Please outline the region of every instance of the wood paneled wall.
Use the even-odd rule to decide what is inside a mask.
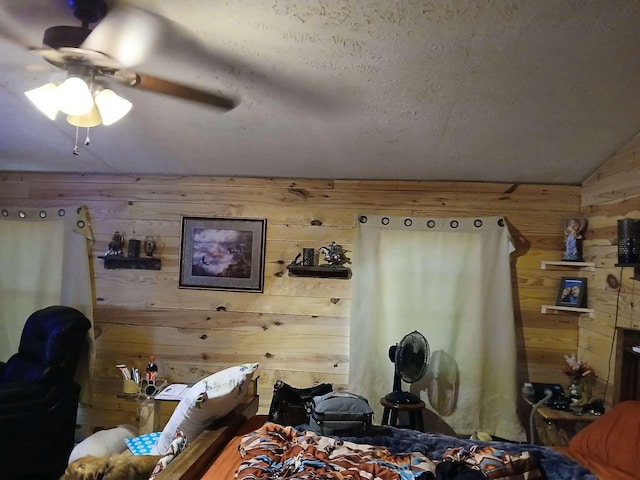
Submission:
[[[81,423],[102,426],[134,421],[135,405],[115,397],[119,377],[114,365],[121,362],[143,368],[148,354],[157,355],[161,376],[175,382],[192,382],[216,370],[239,362],[260,361],[261,412],[268,411],[273,383],[279,378],[301,387],[321,382],[348,385],[351,280],[289,277],[286,266],[305,247],[319,248],[334,241],[351,250],[356,215],[363,213],[431,217],[505,215],[516,246],[512,264],[513,296],[517,326],[519,380],[565,382],[560,372],[564,355],[577,351],[578,319],[574,314],[541,315],[540,305],[554,303],[562,271],[540,270],[541,260],[559,260],[563,252],[562,219],[580,212],[580,186],[473,183],[264,179],[197,177],[151,177],[17,173],[0,174],[0,205],[49,206],[83,204],[88,207],[95,239],[91,250],[97,344],[94,405],[81,409]],[[181,216],[267,218],[266,274],[264,294],[204,290],[178,289],[181,220]],[[158,236],[163,270],[105,270],[98,256],[108,251],[108,244],[116,229],[128,239]]]
[[[613,403],[616,382],[625,380],[615,378],[616,363],[615,334],[616,327],[640,331],[640,316],[638,300],[640,295],[640,283],[631,279],[634,269],[615,267],[618,260],[617,240],[617,220],[624,218],[640,218],[640,136],[637,136],[610,158],[583,183],[581,193],[581,212],[590,220],[584,246],[585,260],[596,262],[596,271],[589,285],[589,306],[596,310],[595,319],[581,318],[579,333],[579,358],[592,363],[598,374],[604,380],[609,379],[606,402]]]

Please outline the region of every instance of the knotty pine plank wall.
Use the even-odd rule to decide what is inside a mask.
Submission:
[[[301,387],[327,381],[339,386],[348,385],[351,280],[289,277],[286,266],[305,247],[318,248],[335,241],[351,250],[356,216],[361,213],[431,217],[505,215],[518,250],[513,254],[513,295],[517,327],[519,380],[565,382],[559,371],[565,354],[577,351],[577,316],[540,314],[540,305],[554,303],[562,271],[540,270],[541,260],[559,260],[563,252],[562,219],[580,213],[580,186],[475,183],[264,179],[197,177],[146,177],[61,174],[1,173],[0,202],[9,206],[51,206],[83,204],[88,207],[95,239],[91,252],[97,343],[94,404],[80,409],[79,423],[104,426],[135,421],[135,404],[115,397],[120,382],[114,364],[122,362],[142,369],[149,354],[157,355],[161,376],[172,382],[190,382],[235,363],[257,361],[261,364],[259,391],[261,413],[268,411],[273,383],[279,379]],[[267,218],[265,290],[262,294],[202,290],[178,289],[181,220],[181,216]],[[127,239],[158,236],[162,271],[104,269],[98,256],[105,253],[114,231],[122,231]]]
[[[618,262],[617,241],[617,220],[624,218],[640,218],[640,136],[636,136],[629,143],[601,165],[582,185],[581,196],[581,210],[583,215],[589,219],[589,225],[584,246],[585,260],[597,263],[593,280],[589,280],[589,306],[596,310],[594,319],[580,318],[579,349],[580,358],[593,364],[600,378],[609,379],[607,403],[612,403],[616,384],[615,371],[615,327],[640,331],[640,283],[631,279],[634,270],[628,267],[623,269],[614,265]],[[618,284],[620,293],[618,298]]]

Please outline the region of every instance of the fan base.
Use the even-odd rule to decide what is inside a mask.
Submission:
[[[421,399],[416,395],[410,392],[402,391],[396,391],[388,393],[384,398],[387,402],[397,404],[416,404],[421,402]]]

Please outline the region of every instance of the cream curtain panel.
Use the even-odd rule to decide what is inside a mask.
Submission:
[[[383,417],[379,399],[392,390],[394,367],[388,356],[388,348],[416,329],[426,337],[431,349],[430,368],[421,380],[410,385],[404,383],[402,388],[419,395],[426,405],[459,434],[471,434],[480,430],[505,439],[523,441],[527,439],[516,413],[517,394],[515,333],[510,272],[510,254],[513,249],[507,227],[502,217],[463,218],[416,218],[370,215],[361,215],[358,219],[353,249],[353,283],[350,340],[350,390],[368,397],[379,420]]]
[[[28,316],[36,310],[52,305],[67,305],[82,311],[93,324],[93,307],[89,260],[89,243],[93,238],[85,206],[54,208],[0,208],[0,306],[0,360],[5,361],[17,350],[23,326]],[[90,380],[92,375],[95,355],[93,326],[89,333],[89,340],[84,357],[78,369],[77,378],[82,387],[81,402],[90,403]]]

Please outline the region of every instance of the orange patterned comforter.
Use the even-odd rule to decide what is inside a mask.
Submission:
[[[293,480],[323,479],[330,480],[368,480],[375,477],[384,480],[407,479],[416,478],[425,472],[435,473],[435,464],[425,456],[419,453],[393,455],[385,448],[368,445],[361,445],[329,437],[319,436],[307,431],[302,433],[291,427],[287,427],[272,423],[266,423],[263,427],[245,436],[240,444],[239,450],[243,459],[235,477],[239,480],[270,479],[275,478]]]

